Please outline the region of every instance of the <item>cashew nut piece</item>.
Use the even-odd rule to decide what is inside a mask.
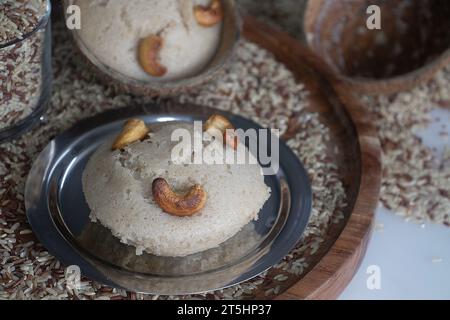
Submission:
[[[154,200],[163,211],[171,215],[179,217],[186,217],[194,215],[204,207],[207,199],[207,194],[200,185],[196,185],[191,188],[187,194],[181,195],[174,192],[166,180],[162,178],[158,178],[153,181],[152,190]]]
[[[228,119],[220,115],[215,114],[209,118],[206,122],[204,126],[204,131],[207,132],[213,129],[218,130],[223,134],[224,143],[231,147],[232,149],[236,150],[239,143],[238,136],[234,133],[235,128]]]
[[[139,46],[139,52],[138,56],[139,58],[139,62],[144,71],[152,76],[156,77],[160,77],[164,76],[167,72],[167,68],[160,63],[160,51],[164,45],[164,40],[160,36],[154,35],[150,35],[140,41]]]
[[[197,5],[194,8],[194,14],[197,21],[201,26],[206,27],[211,27],[219,23],[223,18],[223,10],[221,0],[213,0],[209,6]]]
[[[226,144],[232,148],[233,150],[237,150],[239,142],[239,139],[237,135],[234,131],[226,131],[224,134],[224,138],[225,144]],[[229,128],[228,130],[230,130]]]
[[[126,122],[124,126],[122,131],[113,144],[112,148],[113,152],[115,150],[122,149],[126,146],[136,141],[144,139],[148,134],[150,130],[146,125],[144,121],[137,119],[131,119]]]

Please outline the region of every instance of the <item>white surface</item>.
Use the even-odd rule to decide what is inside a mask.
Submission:
[[[370,243],[367,254],[359,270],[348,287],[340,297],[342,299],[450,299],[450,228],[440,225],[433,224],[419,225],[407,222],[381,207],[377,212],[376,221],[377,226]],[[443,131],[449,132],[450,123],[450,111],[439,110],[433,112],[434,123],[429,129],[419,133],[427,145],[436,149],[436,154],[440,156],[444,147],[450,147],[449,141],[439,133]],[[378,266],[380,272],[381,288],[370,290],[367,285],[367,280],[372,275],[366,272],[370,266]]]
[[[379,209],[377,215],[377,224],[383,224],[384,228],[375,230],[366,256],[358,272],[349,286],[342,295],[340,299],[450,299],[450,229],[446,227],[432,224],[427,224],[424,228],[420,225],[406,222],[401,218],[396,216],[384,209]],[[381,284],[381,290],[369,290],[366,283],[369,276],[367,270],[370,265],[380,266]]]

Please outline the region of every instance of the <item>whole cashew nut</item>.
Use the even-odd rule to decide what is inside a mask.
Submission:
[[[164,40],[160,36],[154,35],[150,35],[140,41],[139,46],[139,51],[138,55],[139,59],[139,63],[144,71],[152,76],[156,77],[160,77],[164,76],[167,72],[167,68],[160,63],[160,52],[164,44]]]
[[[223,18],[223,10],[221,0],[212,0],[209,6],[198,5],[194,7],[194,14],[197,21],[201,26],[206,27],[211,27],[219,23]]]
[[[205,206],[207,198],[207,194],[200,185],[193,186],[186,195],[181,195],[173,191],[172,189],[166,180],[162,178],[156,178],[152,184],[152,192],[154,200],[163,211],[171,215],[179,217],[186,217],[191,216],[200,211]]]
[[[218,130],[223,134],[224,143],[231,147],[232,149],[236,150],[239,143],[239,139],[235,132],[235,128],[229,120],[223,116],[215,114],[209,118],[206,122],[204,126],[204,131],[207,132],[213,129]]]
[[[122,149],[126,146],[134,142],[144,139],[148,134],[150,130],[146,125],[144,121],[137,119],[131,119],[126,122],[124,126],[122,131],[113,144],[112,148],[113,152],[115,150]]]

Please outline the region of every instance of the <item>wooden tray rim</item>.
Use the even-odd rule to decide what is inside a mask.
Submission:
[[[293,50],[299,53],[301,58],[324,78],[346,107],[349,118],[352,122],[357,134],[361,161],[361,178],[358,195],[355,202],[353,210],[347,223],[339,237],[317,265],[293,286],[275,299],[337,299],[353,277],[363,258],[372,233],[374,215],[378,202],[381,185],[381,148],[377,133],[370,115],[353,95],[349,85],[337,77],[334,73],[317,55],[287,34],[265,24],[250,16],[245,16],[244,21],[244,37],[251,31],[257,31],[261,34],[270,33],[272,37],[277,39],[279,46],[286,47],[281,50]],[[360,241],[353,235],[360,234]]]

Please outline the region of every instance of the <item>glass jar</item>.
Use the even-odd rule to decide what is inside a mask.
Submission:
[[[0,9],[0,143],[23,133],[40,120],[50,99],[52,78],[51,65],[51,25],[50,21],[51,5],[49,0],[18,1],[12,0],[3,0]]]

